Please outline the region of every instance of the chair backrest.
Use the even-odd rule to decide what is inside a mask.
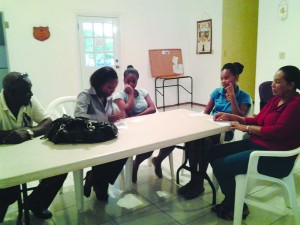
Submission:
[[[272,81],[266,81],[262,83],[259,86],[260,105],[260,110],[265,106],[269,99],[271,99],[274,95],[273,96],[271,85],[272,85]]]
[[[53,120],[58,118],[60,117],[64,114],[66,114],[73,117],[74,116],[74,112],[77,100],[77,97],[75,96],[63,96],[65,97],[61,97],[54,100],[48,105],[47,110],[50,116]]]

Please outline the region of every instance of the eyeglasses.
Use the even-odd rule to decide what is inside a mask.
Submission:
[[[22,78],[23,79],[24,79],[28,77],[29,75],[26,73],[22,73],[20,74]]]
[[[20,82],[19,81],[28,79],[28,76],[30,76],[26,73],[20,73],[20,75],[17,79],[16,82]]]

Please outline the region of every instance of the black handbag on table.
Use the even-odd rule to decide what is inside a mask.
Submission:
[[[57,119],[53,121],[51,127],[44,137],[56,144],[65,143],[91,143],[102,142],[110,140],[117,138],[118,134],[118,129],[113,123],[104,121],[100,122],[90,120],[86,118],[80,117],[73,118],[69,116],[64,114],[62,117]]]

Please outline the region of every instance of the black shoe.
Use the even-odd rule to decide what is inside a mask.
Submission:
[[[47,209],[43,209],[29,208],[30,210],[34,215],[36,217],[40,219],[49,219],[53,216],[52,215],[51,211]]]
[[[218,204],[212,207],[212,211],[216,213],[218,217],[219,217],[226,220],[230,220],[232,221],[234,217],[234,210],[231,210],[227,208],[223,202],[220,204]],[[250,212],[248,207],[244,202],[242,217],[243,220],[246,219]]]
[[[185,199],[189,200],[192,199],[196,198],[202,194],[205,190],[203,186],[198,184],[195,184],[191,185],[189,190],[183,195]]]
[[[86,174],[84,187],[84,196],[88,198],[89,196],[90,198],[91,190],[91,189],[93,185],[93,175],[91,170],[86,173]]]
[[[108,202],[106,201],[108,201],[108,197],[109,197],[107,193],[97,192],[95,192],[97,200],[100,201]]]
[[[163,177],[162,172],[161,164],[157,162],[157,158],[155,156],[153,159],[152,157],[152,161],[151,159],[153,166],[154,164],[155,169],[155,173],[158,178],[162,178]]]
[[[108,201],[108,197],[109,197],[107,193],[108,193],[108,191],[109,183],[107,182],[102,181],[101,183],[95,183],[94,189],[96,196],[96,197],[99,201],[103,201],[107,202]]]
[[[177,193],[180,195],[185,195],[190,189],[192,185],[191,181],[189,182],[185,185],[179,188],[178,187]]]

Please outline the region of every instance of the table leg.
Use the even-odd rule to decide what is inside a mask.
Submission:
[[[132,156],[128,158],[125,166],[126,173],[125,171],[126,177],[125,181],[126,183],[126,191],[131,191],[132,189],[132,174],[133,160],[133,156]]]
[[[76,203],[78,211],[83,211],[84,206],[83,197],[83,169],[77,171],[73,171],[73,175],[75,190]]]

